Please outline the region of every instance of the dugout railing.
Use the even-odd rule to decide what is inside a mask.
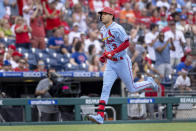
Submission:
[[[192,104],[192,113],[196,115],[196,110],[195,105],[193,109],[193,106],[196,102],[196,97],[169,97],[165,98],[110,98],[108,104],[111,105],[120,105],[120,111],[116,113],[120,113],[120,120],[112,121],[107,121],[104,123],[121,123],[142,122],[164,122],[185,121],[192,121],[196,122],[196,116],[195,118],[187,119],[178,119],[174,118],[174,110],[176,106],[176,105],[183,104]],[[32,114],[31,116],[32,111],[31,110],[32,106],[37,105],[74,105],[75,120],[73,121],[59,122],[49,122],[51,124],[65,124],[65,123],[69,124],[73,124],[90,123],[89,121],[83,121],[81,115],[81,110],[80,105],[90,105],[94,104],[97,105],[99,100],[98,98],[68,98],[48,99],[27,99],[17,98],[19,99],[3,98],[5,99],[0,99],[0,106],[24,106],[24,114],[25,118],[24,122],[1,122],[0,125],[8,125],[29,124],[46,124],[47,122],[32,122]],[[128,116],[127,109],[128,104],[159,104],[157,105],[164,104],[165,106],[165,119],[147,120],[140,120],[136,121],[132,120],[128,120]]]

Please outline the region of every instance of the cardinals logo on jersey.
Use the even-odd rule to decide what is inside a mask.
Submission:
[[[110,29],[108,32],[108,34],[109,36],[105,38],[102,39],[103,42],[105,42],[105,44],[111,44],[111,42],[114,42],[114,38],[115,38],[111,33]],[[109,40],[109,38],[111,38],[112,36],[112,39]],[[102,36],[104,35],[102,34],[101,34]],[[106,39],[106,43],[105,41]]]

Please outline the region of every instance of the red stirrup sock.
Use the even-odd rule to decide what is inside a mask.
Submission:
[[[100,100],[99,103],[99,105],[97,111],[98,111],[97,114],[100,114],[102,118],[103,117],[104,118],[105,105],[105,101],[104,100]]]

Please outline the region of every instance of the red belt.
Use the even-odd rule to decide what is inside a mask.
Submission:
[[[123,60],[123,57],[119,57],[119,59],[115,58],[110,59],[110,60],[115,61]]]

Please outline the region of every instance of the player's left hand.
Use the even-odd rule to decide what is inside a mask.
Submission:
[[[105,52],[105,54],[106,58],[111,59],[112,59],[112,57],[116,54],[112,51],[110,52]]]

